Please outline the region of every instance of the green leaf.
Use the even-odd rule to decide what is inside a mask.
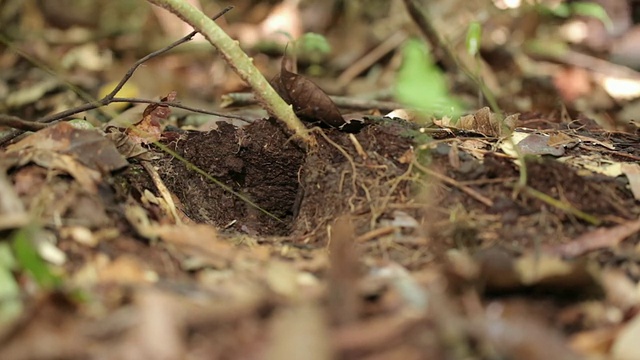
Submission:
[[[24,308],[20,297],[20,289],[11,271],[5,267],[0,267],[0,325],[5,324],[13,320],[19,316]]]
[[[300,37],[295,43],[295,48],[299,57],[307,60],[313,64],[321,63],[331,51],[331,46],[325,37],[319,34],[309,32]]]
[[[331,47],[329,43],[326,38],[322,35],[315,33],[309,32],[306,33],[296,41],[297,48],[303,53],[310,53],[315,52],[324,55],[331,53]]]
[[[575,2],[571,4],[573,14],[578,15],[592,17],[601,21],[609,31],[614,27],[612,21],[605,10],[600,4],[589,2]]]
[[[36,230],[33,226],[28,226],[16,231],[13,237],[13,251],[20,268],[28,272],[42,288],[47,289],[55,288],[61,286],[61,279],[50,271],[49,267],[39,255],[32,241],[33,236]]]
[[[407,41],[402,50],[403,62],[398,72],[396,79],[395,96],[397,100],[426,114],[439,116],[443,115],[458,116],[462,110],[461,102],[449,94],[447,82],[442,72],[435,64],[424,42],[416,39],[412,39]]]
[[[10,246],[7,242],[0,242],[0,266],[5,268],[9,270],[13,270],[16,269],[16,261],[12,253]]]
[[[16,264],[16,262],[11,252],[9,244],[3,241],[0,245],[0,325],[5,324],[13,320],[20,315],[23,309],[23,305],[20,296],[20,289],[12,272]]]
[[[558,41],[544,40],[537,39],[533,39],[526,42],[523,47],[526,51],[528,53],[539,55],[560,57],[565,55],[569,51],[569,47],[566,43]]]
[[[550,7],[541,4],[539,8],[541,12],[546,13],[550,13],[558,17],[566,18],[570,16],[571,14],[571,10],[568,4],[564,3],[561,3],[554,7]]]
[[[76,129],[89,130],[95,129],[95,127],[89,122],[85,120],[81,119],[74,119],[67,122]]]
[[[601,5],[593,2],[579,1],[569,3],[563,3],[556,5],[558,6],[551,7],[544,5],[538,5],[537,7],[541,13],[549,13],[555,16],[565,18],[575,15],[586,16],[595,18],[601,21],[609,31],[613,26],[612,21],[607,13]]]
[[[482,29],[479,22],[472,22],[468,28],[466,39],[466,47],[468,52],[471,56],[475,56],[479,53],[480,49]]]

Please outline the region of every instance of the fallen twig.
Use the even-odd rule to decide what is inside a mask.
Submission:
[[[36,131],[48,126],[45,124],[27,121],[15,116],[0,114],[0,125],[5,126],[24,131]]]
[[[162,104],[162,105],[186,110],[194,112],[199,113],[217,116],[234,119],[240,120],[249,123],[252,121],[241,116],[229,114],[225,114],[218,112],[203,109],[192,107],[175,102],[165,102],[153,100],[140,99],[134,98],[114,98],[110,101],[113,103],[119,102],[132,103],[157,104]]]
[[[381,111],[390,111],[403,108],[403,105],[392,101],[384,101],[337,96],[329,96],[332,101],[340,108],[343,108],[357,110],[364,110],[377,109]],[[244,106],[257,104],[258,101],[253,93],[229,93],[221,96],[221,107]]]

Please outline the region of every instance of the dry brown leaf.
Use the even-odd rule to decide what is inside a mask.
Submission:
[[[46,150],[34,149],[28,149],[20,154],[22,163],[32,162],[44,168],[60,170],[70,175],[87,191],[93,194],[97,193],[98,185],[102,179],[101,173],[91,169],[77,161],[75,157]]]
[[[443,127],[468,131],[479,133],[489,137],[498,137],[503,136],[515,128],[515,125],[519,117],[519,114],[513,114],[506,117],[501,121],[498,116],[490,111],[489,107],[485,107],[480,109],[473,114],[463,116],[456,122],[447,117],[438,120],[434,120],[434,124]]]
[[[559,146],[572,147],[581,142],[580,140],[564,132],[556,132],[549,135],[549,138],[547,144],[552,147]]]
[[[8,153],[31,148],[49,151],[53,151],[72,156],[85,165],[95,170],[102,171],[112,171],[120,169],[128,165],[128,163],[116,149],[113,143],[103,136],[96,130],[90,130],[78,129],[65,122],[60,122],[37,132],[6,148]]]
[[[230,242],[219,238],[217,234],[217,230],[213,226],[204,224],[194,224],[189,226],[175,225],[153,226],[155,234],[159,236],[162,240],[174,246],[176,250],[187,258],[183,262],[183,266],[188,267],[194,267],[211,266],[215,268],[222,268],[226,267],[239,257],[239,248]],[[249,257],[255,255],[251,250]]]
[[[160,139],[162,131],[161,121],[165,121],[167,119],[171,112],[170,108],[166,105],[158,104],[149,104],[144,110],[142,119],[127,129],[125,133],[136,143],[145,144],[157,141]],[[172,91],[167,96],[162,98],[160,102],[173,102],[176,98],[176,92]]]
[[[319,121],[331,127],[339,127],[346,124],[338,108],[323,90],[310,80],[298,74],[288,71],[286,66],[288,61],[286,55],[282,58],[281,67],[281,72],[273,78],[271,82],[274,88],[278,93],[288,104],[292,105],[294,111],[301,119],[314,122]]]
[[[137,142],[132,140],[123,130],[114,126],[108,126],[105,130],[107,138],[108,138],[113,142],[120,154],[126,158],[138,158],[144,160],[149,160],[151,156],[149,150]]]

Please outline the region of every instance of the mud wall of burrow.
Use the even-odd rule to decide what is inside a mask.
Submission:
[[[406,128],[387,124],[374,124],[366,127],[356,134],[349,134],[333,129],[313,130],[319,145],[307,150],[291,139],[290,133],[277,121],[272,119],[258,121],[240,128],[220,122],[217,129],[209,132],[188,132],[180,134],[167,144],[188,161],[206,172],[228,188],[241,195],[244,199],[197,173],[180,160],[166,156],[156,162],[167,187],[179,198],[184,212],[193,220],[256,235],[291,235],[298,240],[326,238],[327,227],[337,218],[348,214],[354,220],[356,231],[362,233],[371,229],[380,218],[386,216],[386,207],[391,203],[406,201],[409,185],[405,175],[408,165],[401,160],[411,148],[412,140],[402,135]]]

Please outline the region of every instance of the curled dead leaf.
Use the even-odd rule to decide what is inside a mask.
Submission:
[[[346,123],[337,107],[325,92],[313,82],[305,77],[287,70],[287,59],[285,55],[281,63],[281,71],[271,81],[272,85],[276,91],[288,104],[292,105],[294,112],[303,120],[313,122],[319,121],[331,127],[340,127],[345,125]]]
[[[126,130],[126,134],[136,143],[145,144],[160,140],[162,130],[161,121],[167,119],[171,112],[170,108],[166,105],[162,104],[150,104],[144,110],[142,119]],[[176,92],[172,91],[165,97],[161,98],[161,102],[173,102],[176,98]]]

